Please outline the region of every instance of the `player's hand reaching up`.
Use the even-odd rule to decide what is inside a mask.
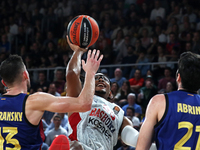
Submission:
[[[97,52],[95,48],[93,51],[89,50],[88,52],[86,64],[84,60],[82,60],[82,66],[84,71],[87,72],[93,73],[95,74],[99,68],[100,64],[101,60],[102,62],[103,56],[102,54],[99,58],[100,52],[98,49]]]
[[[69,38],[70,37],[66,36],[68,44],[69,44],[70,48],[74,51],[79,51],[77,50],[85,52],[89,49],[87,48],[82,48],[77,45],[74,44],[70,42]]]

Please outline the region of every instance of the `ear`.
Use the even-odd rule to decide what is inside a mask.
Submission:
[[[179,84],[181,81],[180,72],[179,74],[178,72],[176,80]]]
[[[26,79],[29,79],[28,74],[25,70],[23,73],[23,77]]]
[[[108,97],[112,100],[114,98],[112,92],[110,90],[109,95]]]
[[[6,88],[7,86],[2,78],[1,82]]]

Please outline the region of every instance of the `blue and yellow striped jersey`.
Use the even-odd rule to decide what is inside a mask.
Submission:
[[[28,95],[26,94],[19,94],[14,96],[8,95],[4,95],[0,96],[0,148],[1,150],[5,150],[11,148],[14,150],[39,150],[42,143],[42,138],[41,140],[39,125],[35,126],[30,123],[27,119],[25,115],[25,105]]]
[[[154,128],[155,132],[155,137],[157,148],[159,150],[191,150],[200,149],[200,95],[193,93],[181,90],[180,91],[176,91],[166,94],[165,93],[166,103],[166,108],[165,113],[163,117]]]

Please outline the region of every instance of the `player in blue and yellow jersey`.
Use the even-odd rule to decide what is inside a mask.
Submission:
[[[186,53],[181,54],[180,58],[178,62],[178,69],[176,75],[176,79],[178,90],[167,94],[162,94],[154,96],[151,100],[148,106],[146,113],[146,118],[141,128],[137,145],[136,150],[147,150],[151,144],[154,134],[156,145],[158,150],[195,150],[200,149],[200,95],[197,94],[197,92],[200,87],[200,55],[189,52],[184,52]]]
[[[84,88],[80,94],[77,98],[69,97],[56,97],[47,93],[39,92],[31,95],[27,95],[27,90],[30,86],[30,82],[29,75],[25,66],[20,56],[14,55],[10,55],[6,60],[1,63],[0,70],[0,75],[2,79],[2,83],[8,88],[6,93],[0,97],[0,150],[39,150],[42,143],[42,140],[40,135],[39,124],[45,110],[55,112],[64,113],[69,111],[72,112],[82,112],[90,110],[93,99],[94,93],[95,80],[94,76],[99,67],[101,61],[103,57],[102,55],[99,57],[100,52],[95,50],[93,52],[89,51],[88,53],[87,62],[82,61],[82,66],[86,73]]]

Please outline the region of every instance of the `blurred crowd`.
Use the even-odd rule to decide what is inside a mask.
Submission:
[[[66,29],[68,24],[73,17],[84,14],[92,17],[97,21],[100,30],[100,34],[96,43],[89,48],[99,49],[104,56],[101,65],[120,64],[139,64],[157,62],[163,63],[161,64],[152,66],[148,65],[140,65],[136,66],[101,68],[100,71],[110,78],[112,95],[109,100],[119,105],[125,111],[125,115],[129,117],[133,122],[133,126],[139,130],[142,121],[149,101],[156,93],[167,93],[176,90],[175,76],[177,67],[176,63],[174,64],[168,63],[177,61],[182,52],[189,51],[200,54],[200,1],[194,0],[83,0],[21,0],[1,0],[0,5],[0,18],[1,22],[0,27],[0,63],[11,54],[17,54],[22,56],[25,64],[28,69],[39,68],[50,68],[61,67],[51,71],[47,79],[47,74],[44,70],[37,72],[30,72],[33,77],[32,86],[29,93],[33,93],[37,91],[44,91],[56,96],[61,96],[66,95],[65,76],[65,70],[60,68],[66,67],[73,51],[69,47],[66,40]],[[58,134],[57,132],[52,132],[52,128],[60,128],[59,133],[67,134],[68,130],[67,125],[67,114],[54,114],[50,112],[46,112],[43,119],[46,131],[46,144],[50,145],[54,136]],[[6,88],[0,83],[0,93],[3,94]],[[123,143],[121,149],[128,147]]]

